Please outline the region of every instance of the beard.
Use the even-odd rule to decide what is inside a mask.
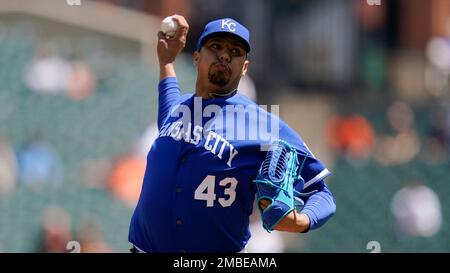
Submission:
[[[210,82],[216,85],[220,86],[224,86],[229,83],[231,76],[231,70],[227,65],[227,69],[226,70],[218,69],[214,67],[217,63],[211,66],[208,74],[208,78]]]

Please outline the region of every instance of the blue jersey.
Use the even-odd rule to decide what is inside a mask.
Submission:
[[[305,182],[304,192],[316,188],[318,184],[324,185],[322,180],[331,173],[313,155],[300,137],[279,118],[259,107],[252,101],[238,93],[229,96],[205,100],[190,94],[181,96],[176,78],[166,78],[159,83],[159,108],[158,119],[159,135],[148,152],[147,163],[141,194],[130,223],[129,242],[146,252],[240,252],[250,240],[249,217],[252,212],[256,189],[253,181],[266,154],[263,145],[271,142],[267,135],[273,135],[288,142],[298,150],[299,160],[302,164],[301,174]],[[273,130],[261,130],[261,122]],[[193,113],[200,109],[201,115]],[[321,225],[312,220],[312,224]],[[311,214],[315,213],[313,207]]]

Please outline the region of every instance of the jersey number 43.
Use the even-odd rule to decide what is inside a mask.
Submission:
[[[206,207],[213,207],[216,199],[215,186],[215,176],[209,174],[199,185],[195,191],[194,195],[194,199],[199,200],[206,200]],[[236,195],[236,188],[238,181],[234,178],[227,177],[221,180],[219,184],[224,190],[224,194],[228,196],[227,198],[218,198],[219,204],[223,207],[227,207],[231,205],[235,201]]]

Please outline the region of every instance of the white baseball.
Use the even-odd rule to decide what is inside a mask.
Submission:
[[[173,37],[175,34],[178,28],[178,23],[171,17],[173,16],[167,16],[161,23],[161,30],[165,35],[169,37]]]

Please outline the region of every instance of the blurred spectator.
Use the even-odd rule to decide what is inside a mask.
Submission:
[[[68,242],[72,241],[71,218],[67,212],[63,208],[56,206],[49,206],[45,208],[42,217],[42,235],[40,243],[38,247],[38,252],[53,253],[64,253],[69,251],[66,248]]]
[[[142,185],[145,170],[146,162],[142,157],[133,153],[118,157],[113,164],[112,170],[109,176],[107,183],[108,188],[113,195],[131,207],[135,206],[138,200]]]
[[[81,247],[81,253],[109,253],[113,252],[113,248],[103,239],[100,223],[93,218],[86,219],[82,220],[79,224],[77,229],[78,237],[78,241]]]
[[[430,63],[443,72],[450,73],[450,41],[449,37],[432,37],[427,44],[426,51],[427,57]]]
[[[393,131],[393,135],[387,135],[378,137],[374,157],[381,165],[391,165],[404,164],[414,159],[419,152],[421,145],[419,137],[415,129],[414,113],[408,103],[398,101],[394,101],[389,107],[387,111],[387,116],[390,127]]]
[[[440,202],[438,197],[433,190],[422,183],[421,181],[409,181],[406,186],[399,190],[394,196],[391,203],[391,211],[394,217],[396,229],[399,235],[402,236],[406,235],[413,236],[429,237],[435,235],[439,230],[442,224],[442,218]]]
[[[423,151],[420,155],[422,160],[427,164],[432,165],[441,164],[447,162],[449,158],[449,153],[448,148],[444,147],[438,138],[432,136],[426,138],[423,145]]]
[[[431,105],[432,109],[429,116],[429,120],[431,125],[431,130],[425,141],[422,156],[426,163],[436,164],[444,162],[449,158],[450,150],[450,102],[446,101],[441,101],[436,105]]]
[[[3,198],[11,195],[15,187],[16,183],[18,169],[16,156],[6,137],[0,136],[0,197]]]
[[[40,189],[49,184],[53,185],[60,184],[63,178],[63,168],[61,160],[55,149],[44,139],[38,137],[31,139],[20,148],[18,153],[19,171],[19,178],[21,182],[35,189]]]
[[[25,83],[31,90],[41,94],[62,94],[66,89],[70,66],[66,60],[59,56],[49,47],[42,47],[26,68],[24,77]]]
[[[74,57],[70,63],[70,68],[67,81],[67,95],[73,100],[78,101],[83,100],[91,96],[95,89],[96,89],[97,81],[95,74],[92,71],[89,65],[80,57]]]
[[[370,155],[374,145],[375,137],[374,129],[368,120],[364,117],[358,114],[344,117],[334,116],[330,118],[326,125],[326,134],[328,141],[336,151],[342,153],[350,159],[367,159]]]
[[[448,151],[450,148],[450,101],[442,101],[435,107],[433,107],[432,112],[430,116],[430,119],[432,127],[432,135],[442,146],[442,147]]]
[[[428,61],[426,71],[426,88],[428,92],[435,96],[440,97],[446,94],[446,91],[448,91],[449,84],[450,68],[450,37],[432,37],[428,42],[426,48],[426,55]]]
[[[81,182],[85,187],[89,188],[104,189],[106,182],[111,171],[111,161],[108,157],[103,159],[89,159],[83,160],[80,164],[79,170],[77,172],[77,176],[78,174],[77,180]]]

